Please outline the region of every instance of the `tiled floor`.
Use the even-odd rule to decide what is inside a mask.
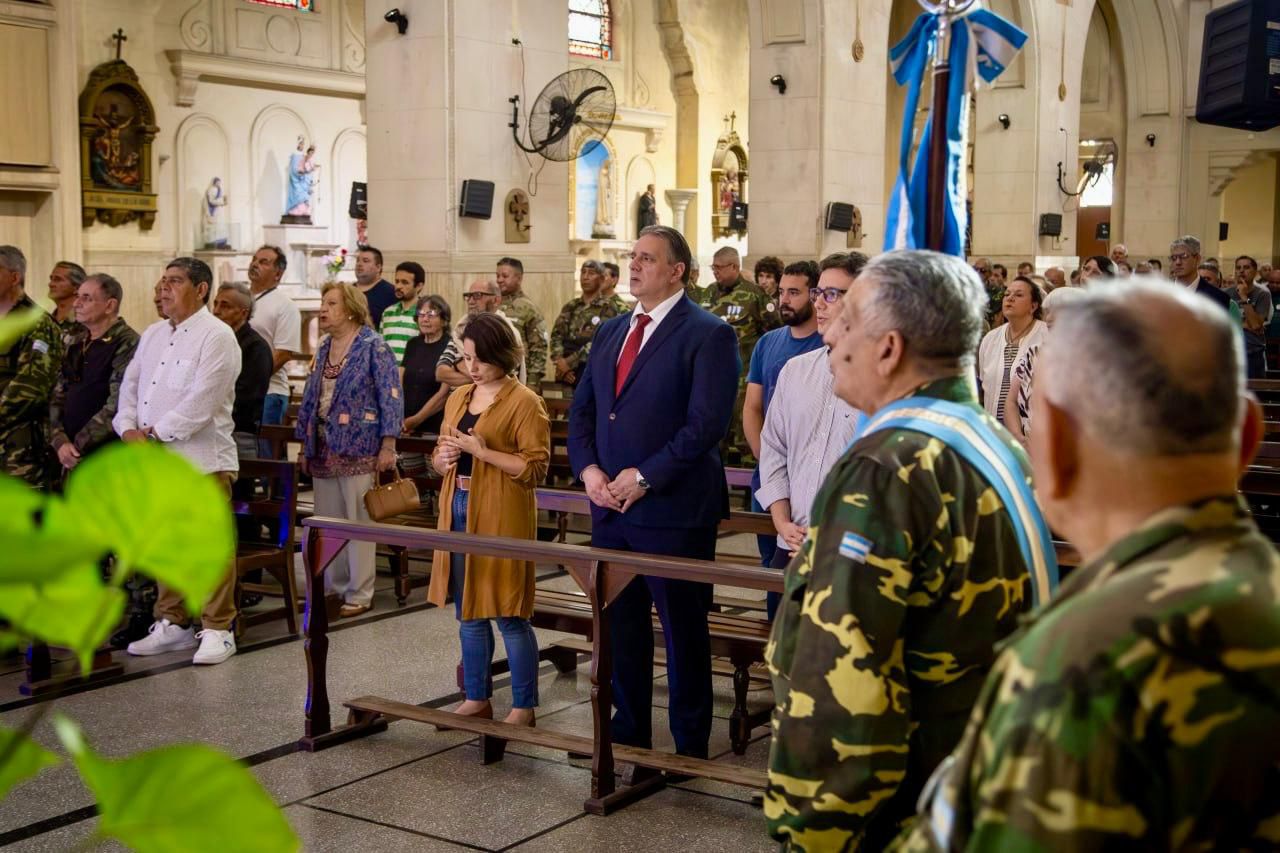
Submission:
[[[113,756],[181,740],[201,740],[249,761],[262,784],[279,803],[308,851],[582,850],[618,849],[622,837],[628,850],[750,850],[771,848],[759,809],[750,804],[750,791],[719,783],[696,781],[673,786],[603,819],[582,812],[590,781],[590,771],[571,766],[562,752],[511,743],[504,761],[484,767],[474,737],[405,721],[393,723],[385,733],[312,754],[289,750],[301,733],[306,674],[300,640],[285,638],[282,624],[251,630],[238,655],[220,666],[196,669],[186,653],[127,661],[131,679],[57,699],[58,710],[78,720],[96,749]],[[331,639],[329,681],[335,706],[344,698],[370,693],[405,702],[438,704],[456,695],[457,627],[450,611],[415,606],[423,593],[416,589],[408,609],[397,611],[387,578],[380,576],[377,606],[369,618],[344,625]],[[115,850],[114,845],[82,846],[95,830],[90,795],[66,764],[47,770],[0,801],[0,845],[7,851]],[[544,663],[540,684],[539,727],[590,735],[590,687],[584,665],[577,674],[561,675]],[[717,678],[712,753],[723,760],[763,767],[768,733],[761,728],[744,758],[729,753],[727,717],[732,704],[729,680]],[[40,709],[17,694],[21,672],[13,665],[0,674],[0,725],[17,726]],[[654,694],[655,746],[667,749],[665,674],[658,669]],[[511,701],[505,676],[496,680],[495,708],[500,716]],[[38,740],[57,751],[47,716],[34,730]],[[573,582],[546,569],[541,585],[569,589]],[[725,543],[747,554],[754,542]],[[738,597],[752,597],[746,590],[718,590]],[[539,632],[544,644],[556,635]]]

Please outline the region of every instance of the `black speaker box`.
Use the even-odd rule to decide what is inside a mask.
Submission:
[[[1201,123],[1246,130],[1265,130],[1280,125],[1280,0],[1240,0],[1207,13],[1205,23],[1195,118]]]
[[[825,229],[844,232],[852,231],[854,208],[852,204],[839,202],[831,202],[827,204],[825,219]]]
[[[1102,241],[1110,241],[1110,222],[1099,222],[1095,228],[1095,240]]]
[[[728,225],[729,229],[734,230],[744,230],[747,228],[748,210],[748,204],[741,202],[734,202],[731,208],[729,216]]]
[[[357,219],[367,219],[367,182],[352,182],[348,213],[350,218]]]
[[[489,181],[469,179],[463,181],[460,202],[459,213],[460,217],[491,219],[495,188],[495,184]]]
[[[1057,237],[1061,236],[1062,230],[1062,218],[1061,214],[1046,213],[1041,215],[1039,223],[1039,235],[1044,236]]]
[[[1219,241],[1224,241],[1228,240],[1229,228],[1229,223],[1225,222],[1219,222]]]

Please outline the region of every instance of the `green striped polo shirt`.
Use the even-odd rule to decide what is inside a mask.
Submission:
[[[380,333],[395,355],[398,364],[402,363],[407,342],[420,334],[415,318],[417,303],[406,309],[399,301],[384,310],[381,320]]]

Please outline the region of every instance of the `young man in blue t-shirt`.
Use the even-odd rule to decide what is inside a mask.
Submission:
[[[791,358],[819,348],[823,345],[811,297],[811,290],[818,286],[819,266],[813,260],[794,262],[784,268],[777,294],[780,316],[784,325],[763,335],[753,349],[748,373],[743,416],[744,433],[753,454],[758,460],[760,449],[760,437],[767,409],[783,366]],[[775,536],[757,536],[762,565],[768,566],[772,560],[776,546]],[[760,486],[758,466],[751,485],[753,495]],[[763,511],[752,496],[752,511]]]

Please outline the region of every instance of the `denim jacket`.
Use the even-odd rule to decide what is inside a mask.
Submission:
[[[331,451],[342,456],[361,458],[377,456],[383,437],[400,435],[404,419],[401,386],[395,357],[386,342],[367,325],[359,329],[336,383],[330,409],[323,421],[326,443]],[[317,352],[314,367],[307,381],[297,419],[295,435],[303,441],[303,453],[308,459],[318,455],[317,431],[321,423],[319,411],[321,375],[331,347],[331,339],[326,339]]]

